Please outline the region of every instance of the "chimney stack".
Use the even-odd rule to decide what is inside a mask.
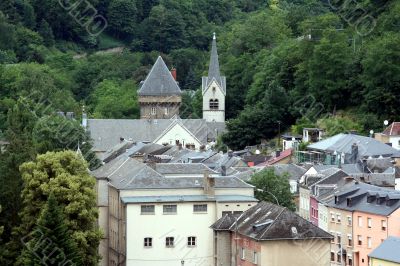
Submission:
[[[209,196],[214,197],[215,195],[215,178],[210,176],[208,171],[206,170],[204,173],[204,193]]]
[[[177,80],[177,72],[175,68],[173,67],[170,72],[171,72],[171,74],[176,82]]]

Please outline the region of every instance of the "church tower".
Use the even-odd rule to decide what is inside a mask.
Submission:
[[[179,110],[181,103],[181,91],[176,80],[176,71],[174,68],[171,73],[160,55],[145,80],[141,82],[139,91],[138,91],[140,110],[140,115],[141,119],[167,119],[179,114]]]
[[[225,122],[225,107],[226,85],[226,76],[221,76],[220,72],[218,56],[216,40],[216,36],[214,32],[212,43],[211,53],[209,66],[208,77],[202,77],[202,84],[203,106],[203,118],[208,122]]]

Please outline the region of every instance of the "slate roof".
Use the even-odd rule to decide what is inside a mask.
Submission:
[[[390,156],[398,152],[396,150],[388,145],[380,142],[372,138],[353,134],[344,134],[342,133],[312,144],[308,146],[308,149],[323,151],[332,153],[336,151],[339,153],[351,154],[351,147],[355,142],[358,146],[358,153],[360,157],[373,156]]]
[[[335,198],[327,204],[331,207],[351,211],[357,211],[379,215],[388,216],[400,207],[400,191],[398,191],[358,182],[352,182],[338,189],[335,193]],[[369,203],[367,200],[368,196],[375,196]],[[376,200],[380,198],[381,201]],[[377,198],[376,195],[380,195]]]
[[[385,240],[375,249],[368,255],[369,257],[383,260],[396,263],[400,263],[400,238],[398,237],[390,236]]]
[[[399,136],[400,134],[400,122],[394,122],[386,128],[382,133],[386,135],[393,136]]]
[[[180,123],[198,139],[201,143],[206,144],[207,142],[207,138],[215,138],[215,133],[209,129],[208,124],[205,120],[201,119],[157,119],[153,120],[141,119],[88,119],[87,128],[93,141],[93,151],[105,152],[111,149],[116,145],[120,143],[120,138],[135,142],[153,142],[159,137],[174,123]]]
[[[221,78],[220,71],[218,56],[215,32],[213,38],[212,42],[211,53],[209,67],[208,76],[209,84],[211,83],[212,79],[214,79],[220,84],[222,84]]]
[[[167,174],[204,174],[205,171],[207,171],[211,174],[216,174],[218,173],[214,171],[205,165],[201,163],[157,163],[155,167],[155,170],[160,173],[164,175]]]
[[[276,165],[268,166],[266,167],[269,168],[273,168],[276,174],[281,175],[287,174],[290,180],[299,180],[301,176],[305,174],[306,170],[306,169],[303,168],[294,164],[274,164]]]
[[[162,96],[181,95],[181,91],[177,83],[173,77],[161,56],[159,56],[152,68],[150,72],[143,83],[138,92],[138,95],[143,96]]]
[[[275,164],[284,159],[291,156],[293,152],[293,150],[291,149],[287,149],[283,151],[282,151],[278,157],[276,157],[272,158],[265,162],[259,164],[256,166],[266,166]]]
[[[143,203],[166,202],[202,202],[206,201],[213,202],[229,202],[233,201],[238,202],[257,202],[258,200],[253,197],[249,196],[239,195],[216,195],[212,197],[205,195],[171,195],[169,196],[131,196],[121,198],[122,202],[127,203]]]
[[[260,202],[240,215],[237,219],[231,214],[227,214],[212,225],[211,228],[217,231],[237,231],[237,233],[259,241],[271,240],[304,239],[332,239],[333,237],[328,233],[309,222],[298,215],[290,211],[286,208],[267,202]]]

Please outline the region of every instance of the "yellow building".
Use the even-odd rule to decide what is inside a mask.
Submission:
[[[400,238],[398,237],[389,236],[385,241],[384,241],[375,249],[369,254],[370,266],[399,266],[400,264],[400,256],[399,252],[400,248]]]

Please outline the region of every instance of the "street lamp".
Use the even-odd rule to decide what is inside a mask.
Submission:
[[[266,190],[261,189],[257,189],[258,192],[265,192],[272,196],[275,200],[278,206],[279,205],[280,205],[278,200],[276,196],[270,192]]]
[[[370,132],[369,131],[370,134],[371,139],[372,138],[374,133],[373,129],[372,131],[371,129]]]

